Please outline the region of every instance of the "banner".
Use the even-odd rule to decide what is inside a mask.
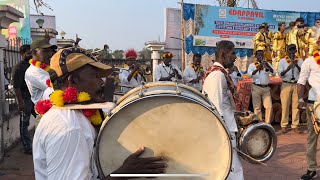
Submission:
[[[278,31],[278,23],[283,21],[288,25],[291,21],[295,21],[300,16],[300,12],[290,12],[266,10],[250,9],[242,8],[222,7],[203,5],[195,5],[194,24],[194,39],[193,46],[204,46],[215,47],[217,42],[221,40],[226,39],[230,41],[233,41],[237,48],[247,48],[252,49],[253,45],[252,38],[258,31],[259,26],[264,22],[268,23],[270,31],[274,32]]]
[[[12,39],[17,38],[21,38],[26,42],[30,42],[31,38],[30,25],[30,11],[29,0],[0,0],[0,5],[8,5],[14,8],[23,13],[24,17],[25,18],[20,18],[20,22],[11,23],[8,29],[3,29],[1,33],[6,36],[6,38]]]

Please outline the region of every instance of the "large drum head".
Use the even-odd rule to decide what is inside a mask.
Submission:
[[[107,121],[104,124],[100,131],[97,144],[98,168],[105,176],[118,169],[129,155],[136,151],[139,147],[144,146],[147,148],[142,157],[163,155],[167,160],[168,166],[166,174],[209,174],[209,177],[174,178],[177,179],[199,179],[218,180],[225,179],[228,175],[230,169],[232,158],[231,142],[225,128],[217,117],[213,112],[199,104],[178,96],[161,95],[156,97],[150,97],[139,99],[129,104],[116,113]]]

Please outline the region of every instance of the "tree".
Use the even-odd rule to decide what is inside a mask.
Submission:
[[[143,48],[139,53],[139,57],[142,59],[151,59],[151,55],[152,51],[146,48]]]
[[[125,52],[122,50],[115,50],[113,53],[113,57],[116,59],[123,59],[124,57],[123,53]]]

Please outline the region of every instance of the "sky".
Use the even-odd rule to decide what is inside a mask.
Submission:
[[[179,0],[43,0],[50,5],[53,11],[45,8],[40,8],[40,11],[46,15],[56,15],[57,32],[66,31],[66,38],[70,38],[74,39],[77,33],[82,40],[79,44],[85,48],[103,48],[104,44],[108,44],[111,50],[133,48],[140,51],[144,46],[145,42],[155,40],[164,41],[164,30],[165,8],[169,7],[176,8],[180,7]],[[315,12],[320,11],[320,0],[256,0],[257,4],[260,9],[300,11]],[[217,0],[186,0],[184,1],[199,4],[219,5]],[[37,14],[33,4],[33,0],[30,0],[32,14]],[[241,0],[238,6],[247,6],[246,0]]]

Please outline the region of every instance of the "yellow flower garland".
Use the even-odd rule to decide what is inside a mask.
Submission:
[[[199,68],[192,63],[190,65],[198,75],[199,73],[203,72],[204,68],[201,66],[199,67],[201,68]]]

